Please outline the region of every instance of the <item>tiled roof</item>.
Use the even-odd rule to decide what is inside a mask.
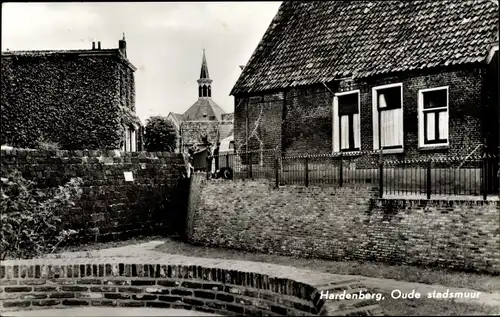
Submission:
[[[119,49],[82,49],[78,50],[43,50],[11,51],[9,50],[1,52],[1,58],[10,58],[18,56],[38,57],[42,57],[64,55],[75,55],[84,57],[85,56],[106,56],[115,55],[123,61],[131,68],[135,71],[136,69],[134,65],[121,53]]]
[[[284,1],[278,12],[233,88],[231,94],[260,91],[326,82],[343,77],[351,76],[357,78],[386,73],[458,64],[482,62],[486,59],[491,43],[498,34],[499,9],[497,4],[490,0],[428,0],[374,1]]]
[[[219,140],[221,140],[225,139],[233,133],[233,124],[222,124],[220,125],[219,126]]]
[[[181,123],[183,120],[183,115],[181,114],[176,113],[172,112],[171,111],[172,116],[174,119],[175,120],[179,123]]]
[[[183,121],[221,121],[221,115],[226,112],[210,98],[206,97],[207,98],[199,98],[183,115]],[[211,119],[211,117],[215,117],[215,119]]]

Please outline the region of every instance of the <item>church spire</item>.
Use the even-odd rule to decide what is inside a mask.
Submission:
[[[205,53],[205,49],[203,49],[203,53],[202,62],[201,68],[200,79],[209,79],[209,75],[207,63]]]
[[[197,82],[198,82],[198,92],[199,98],[211,98],[211,85],[212,81],[209,76],[208,68],[206,59],[205,50],[203,48],[202,63],[201,68],[200,77]]]

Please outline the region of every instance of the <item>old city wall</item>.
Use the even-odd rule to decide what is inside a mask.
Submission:
[[[47,261],[39,260],[21,261],[0,265],[0,312],[26,310],[35,310],[45,308],[60,308],[94,306],[109,307],[146,307],[184,309],[223,315],[235,315],[256,316],[269,315],[302,316],[323,316],[327,315],[344,316],[360,315],[381,316],[383,312],[377,302],[372,299],[361,299],[349,301],[342,305],[320,298],[321,291],[350,293],[355,294],[366,288],[358,279],[337,277],[320,279],[321,274],[309,271],[289,273],[267,270],[256,272],[249,268],[243,269],[237,266],[220,263],[216,266],[202,266],[198,263],[174,262],[163,259],[147,259],[121,258],[119,262],[114,259],[88,262],[68,259]]]
[[[107,240],[154,232],[178,226],[177,220],[183,219],[187,202],[188,182],[183,178],[186,171],[184,159],[181,154],[165,153],[98,151],[42,151],[13,149],[1,151],[1,176],[5,177],[15,170],[20,171],[24,178],[35,181],[40,188],[54,187],[64,185],[72,178],[79,177],[83,180],[82,195],[75,203],[75,207],[66,214],[68,226],[82,230],[88,234],[84,236],[90,239]],[[132,172],[133,181],[125,181],[124,172]]]
[[[376,189],[368,186],[332,188],[284,186],[276,189],[273,182],[262,180],[208,181],[196,178],[192,180],[187,229],[189,241],[199,244],[287,255],[295,255],[345,261],[353,260],[386,262],[392,264],[403,264],[422,265],[480,271],[500,272],[500,255],[497,248],[500,243],[499,201],[456,201],[393,200],[376,198]]]

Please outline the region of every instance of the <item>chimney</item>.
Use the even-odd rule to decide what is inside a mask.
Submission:
[[[102,42],[98,41],[98,50],[101,50],[101,43]]]
[[[126,57],[127,56],[126,51],[126,46],[125,35],[123,32],[123,36],[122,40],[119,40],[119,49],[122,54],[122,55]]]
[[[92,50],[95,50],[95,43],[93,40],[92,45]]]

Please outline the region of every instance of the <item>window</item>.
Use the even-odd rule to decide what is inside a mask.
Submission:
[[[448,86],[421,90],[420,89],[418,98],[419,106],[419,146],[424,147],[448,145]]]
[[[380,149],[380,145],[385,152],[388,153],[402,152],[403,148],[403,108],[402,83],[394,84],[374,87],[372,91],[373,117],[373,145],[374,149]]]
[[[131,145],[130,143],[131,152],[136,152],[136,146],[137,142],[136,137],[136,133],[135,128],[131,128],[130,131],[130,135]]]
[[[348,151],[360,151],[360,113],[359,90],[341,93],[337,93],[334,98],[333,117],[333,152]]]
[[[131,147],[130,146],[130,138],[131,140],[130,130],[127,126],[125,129],[125,152],[129,152]]]
[[[125,130],[124,141],[124,145],[122,148],[123,151],[128,152],[133,152],[137,151],[137,135],[134,127],[132,126],[130,127],[126,127]]]

